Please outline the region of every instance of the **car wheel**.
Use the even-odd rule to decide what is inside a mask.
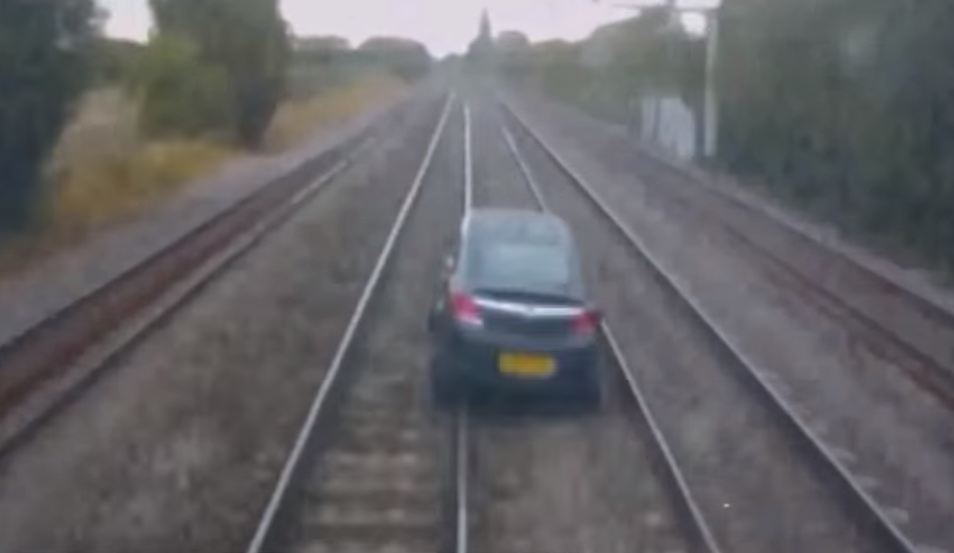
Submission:
[[[601,410],[602,402],[602,394],[598,378],[588,379],[579,390],[577,399],[580,409],[586,413],[596,413]]]
[[[463,397],[460,384],[445,364],[445,360],[443,355],[436,353],[432,357],[430,375],[431,400],[435,407],[442,410],[456,407],[462,401]]]

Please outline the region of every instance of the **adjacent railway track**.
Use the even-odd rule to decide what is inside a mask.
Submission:
[[[624,143],[607,144],[597,153],[600,160],[635,176],[659,193],[653,196],[673,203],[681,210],[723,232],[750,256],[823,314],[848,329],[857,340],[949,410],[954,411],[954,348],[954,311],[921,291],[828,244],[824,239],[779,215],[770,215],[737,192],[711,183],[700,173]]]
[[[361,154],[371,148],[385,130],[407,117],[414,107],[402,105],[356,135],[302,165],[294,171],[246,198],[98,288],[44,319],[9,341],[0,345],[0,417],[9,417],[0,434],[0,458],[15,449],[101,377],[114,360],[166,320],[234,262],[262,240],[267,234],[351,166]]]
[[[690,192],[678,183],[666,188],[688,209],[712,222],[752,253],[757,260],[784,277],[798,292],[801,297],[810,301],[822,312],[843,324],[873,352],[887,361],[949,409],[954,412],[954,360],[951,356],[950,344],[954,337],[954,313],[852,258],[831,248],[816,237],[791,224],[769,217],[737,196],[700,182],[693,173],[681,172],[670,165],[651,156],[643,155],[652,168],[651,172],[667,184],[673,177],[690,178],[707,200],[716,204],[708,209],[699,209],[689,196]],[[788,255],[779,255],[783,249]]]
[[[463,167],[449,165],[449,156],[436,154],[446,138],[454,99],[448,98],[416,176],[402,204],[335,353],[248,546],[248,552],[275,551],[343,552],[354,551],[420,552],[450,548],[455,539],[453,447],[458,427],[431,416],[426,393],[426,310],[442,260],[442,241],[454,231],[460,215],[446,206],[460,201],[459,178],[448,177]]]
[[[614,238],[627,247],[647,270],[648,277],[665,295],[669,311],[680,314],[694,329],[701,342],[709,344],[720,365],[731,371],[748,392],[771,417],[760,422],[781,431],[801,462],[809,464],[815,479],[831,497],[848,522],[836,533],[853,534],[852,526],[863,539],[859,542],[850,534],[841,542],[830,532],[820,532],[817,539],[835,539],[825,545],[862,550],[887,550],[911,553],[920,550],[893,519],[891,510],[879,504],[871,492],[870,482],[852,472],[834,451],[802,419],[775,387],[765,368],[757,366],[680,279],[665,267],[584,178],[551,147],[548,141],[506,104],[502,104],[510,121],[515,122],[527,143],[540,150],[538,160],[545,158],[554,166],[554,174],[559,174],[581,194],[615,234]],[[760,545],[756,543],[746,545],[738,536],[748,535],[739,526],[759,524],[757,516],[746,520],[726,520],[723,514],[714,515],[712,501],[704,501],[706,514],[713,518],[714,535],[736,551]],[[807,528],[786,528],[784,521],[778,523],[778,531],[795,533],[788,540],[798,540],[814,531]],[[613,333],[607,328],[607,339],[616,355],[626,348],[613,338]],[[663,395],[673,402],[678,391],[661,388],[652,395]],[[774,499],[780,508],[788,498],[779,497]],[[690,479],[680,478],[681,482],[699,482],[699,476]],[[631,384],[635,387],[638,379],[628,372]],[[746,443],[739,442],[739,450],[750,449]],[[824,493],[814,492],[813,496],[823,500]],[[760,505],[762,509],[772,509],[772,503]],[[524,171],[528,173],[527,164],[523,162]],[[776,541],[774,548],[784,544]],[[694,512],[704,512],[697,507]]]

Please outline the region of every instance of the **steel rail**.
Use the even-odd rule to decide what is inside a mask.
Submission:
[[[766,370],[758,367],[744,352],[733,338],[722,329],[715,318],[702,304],[689,287],[654,255],[638,235],[632,231],[592,187],[522,116],[501,100],[500,104],[607,220],[638,256],[644,260],[669,291],[685,305],[701,329],[705,330],[733,361],[732,366],[738,369],[754,386],[763,401],[770,407],[789,434],[809,453],[816,463],[838,486],[841,496],[863,527],[869,528],[894,550],[900,553],[917,553],[918,549],[897,526],[836,456],[799,417],[791,406],[765,378]]]
[[[455,546],[454,553],[468,553],[469,545],[469,496],[468,492],[469,474],[468,460],[470,455],[469,420],[468,406],[462,403],[457,409],[454,416],[455,434],[454,454],[455,466],[455,493],[454,497],[456,514],[455,521]],[[473,206],[473,166],[472,125],[471,112],[468,104],[463,103],[464,125],[464,217],[470,212]]]
[[[722,550],[715,538],[695,497],[649,405],[608,323],[603,320],[601,330],[614,365],[621,371],[636,407],[649,428],[653,444],[663,462],[668,482],[682,512],[687,520],[686,529],[692,533],[694,542],[699,550],[709,553],[721,553]],[[521,173],[539,209],[545,212],[551,212],[540,187],[519,149],[511,133],[505,124],[501,124],[501,130],[508,149],[518,165]]]
[[[400,208],[384,245],[352,314],[332,360],[298,433],[293,446],[286,460],[247,549],[247,553],[261,553],[272,538],[276,525],[288,504],[290,492],[302,472],[302,461],[315,435],[315,430],[320,419],[327,411],[326,406],[337,387],[346,359],[351,351],[358,332],[365,320],[369,305],[381,286],[383,275],[392,258],[393,251],[404,230],[409,215],[419,196],[426,175],[445,127],[455,96],[451,93],[446,101],[414,180]]]

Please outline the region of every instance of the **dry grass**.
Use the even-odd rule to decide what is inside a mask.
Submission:
[[[187,184],[213,172],[242,153],[212,142],[200,141],[145,141],[138,133],[135,106],[118,90],[101,90],[90,93],[79,108],[76,118],[63,134],[49,167],[52,185],[49,191],[41,226],[36,232],[4,244],[0,254],[0,276],[16,272],[55,251],[76,243],[92,232],[132,217],[167,198]],[[369,105],[397,92],[401,86],[400,81],[382,76],[371,76],[359,82],[305,101],[291,102],[279,108],[266,139],[266,150],[275,152],[290,148],[323,127],[336,124],[356,114]]]
[[[45,215],[48,226],[74,231],[97,227],[115,218],[120,218],[169,194],[187,182],[211,171],[235,154],[222,146],[201,141],[144,141],[138,133],[135,106],[118,90],[93,92],[86,98],[73,123],[67,128],[53,157],[50,169],[54,185],[50,192]]]
[[[86,229],[99,226],[115,218],[130,214],[165,197],[190,181],[210,173],[236,154],[218,145],[197,141],[172,141],[141,144],[126,154],[91,158],[85,162],[60,169],[57,180],[59,184],[49,206],[49,219],[53,225],[73,229]]]
[[[312,135],[317,129],[337,124],[353,116],[370,105],[394,95],[405,86],[402,81],[387,74],[376,74],[371,74],[349,86],[334,90],[307,100],[290,102],[280,107],[274,118],[266,139],[266,148],[270,151],[280,151],[291,147]]]

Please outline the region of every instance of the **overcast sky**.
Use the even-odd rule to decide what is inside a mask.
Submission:
[[[592,0],[282,0],[284,15],[298,35],[332,34],[347,37],[354,45],[373,35],[395,35],[413,38],[425,43],[434,56],[463,51],[471,39],[476,35],[480,12],[484,7],[489,10],[495,33],[504,30],[514,29],[524,31],[533,41],[557,37],[572,39],[583,38],[599,25],[631,15],[631,11],[609,7],[612,1],[604,0],[598,4]],[[140,39],[145,37],[151,24],[146,0],[98,0],[111,14],[107,29],[111,35]]]

